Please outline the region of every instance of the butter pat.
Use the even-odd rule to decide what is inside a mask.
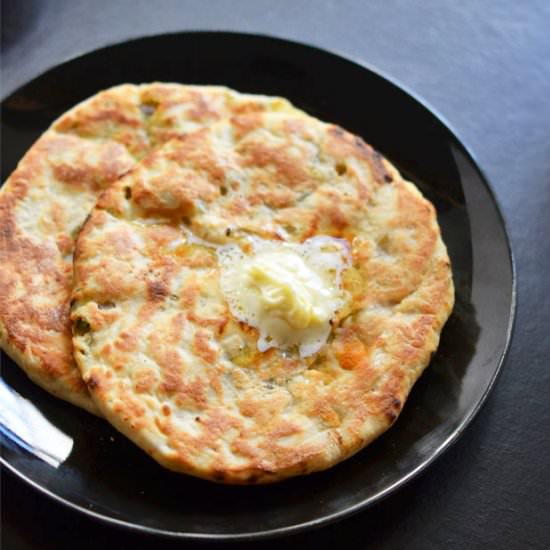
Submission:
[[[335,285],[327,285],[315,271],[307,266],[302,257],[290,250],[284,250],[279,252],[263,253],[252,259],[247,267],[248,273],[249,285],[256,287],[263,307],[267,311],[283,319],[291,326],[298,329],[304,329],[310,326],[328,321],[333,314],[331,303],[338,299],[338,290]]]
[[[235,317],[259,330],[258,350],[264,351],[272,347],[283,349],[297,348],[301,357],[316,353],[325,342],[330,332],[330,321],[346,299],[341,286],[341,272],[349,263],[349,247],[345,241],[328,237],[314,237],[301,244],[270,241],[254,238],[250,240],[252,252],[246,255],[238,244],[218,248],[218,258],[221,269],[220,284],[231,311]]]

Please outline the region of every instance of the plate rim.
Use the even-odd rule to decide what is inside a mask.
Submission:
[[[7,92],[0,93],[0,102],[2,106],[6,100],[21,89],[56,68],[102,50],[144,40],[166,37],[210,35],[263,40],[287,44],[293,47],[308,48],[353,64],[390,84],[407,95],[432,116],[452,135],[459,147],[473,165],[487,191],[496,211],[497,217],[504,234],[511,271],[511,301],[505,340],[494,372],[482,396],[470,412],[453,432],[441,442],[433,453],[410,472],[382,490],[359,502],[342,510],[311,520],[287,526],[244,533],[199,533],[169,530],[141,525],[105,515],[70,501],[36,482],[13,466],[0,454],[0,466],[41,494],[72,510],[111,527],[127,529],[133,532],[178,540],[225,541],[252,541],[286,536],[325,526],[353,515],[387,498],[402,487],[421,475],[433,463],[458,442],[464,432],[483,408],[499,377],[509,353],[515,331],[517,314],[517,270],[508,225],[492,185],[473,152],[453,126],[437,109],[399,80],[360,58],[334,48],[330,48],[273,34],[223,30],[219,29],[197,29],[163,33],[139,34],[120,41],[108,41],[93,49],[79,51],[52,64]]]

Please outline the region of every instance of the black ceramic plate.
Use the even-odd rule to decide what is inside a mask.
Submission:
[[[482,405],[495,381],[510,339],[515,303],[514,267],[506,232],[492,192],[472,157],[441,118],[393,82],[364,66],[315,48],[273,38],[227,33],[185,33],[146,38],[98,50],[53,68],[6,98],[2,105],[2,182],[6,179],[22,155],[55,118],[76,103],[106,87],[125,82],[171,81],[185,83],[223,84],[244,92],[280,95],[322,120],[334,122],[358,134],[392,160],[434,202],[452,261],[456,290],[456,307],[443,332],[440,347],[431,365],[416,385],[397,423],[384,436],[349,460],[325,472],[269,486],[255,487],[222,486],[165,471],[105,422],[56,399],[34,386],[6,356],[2,355],[3,377],[11,397],[1,399],[5,415],[8,401],[17,409],[11,420],[29,426],[38,420],[40,433],[46,433],[45,419],[68,437],[59,443],[73,450],[57,468],[52,457],[34,455],[8,424],[2,427],[2,460],[4,467],[49,496],[89,515],[135,529],[174,536],[202,538],[252,538],[292,532],[333,521],[378,501],[422,471],[458,438]],[[33,403],[40,413],[28,408],[13,392]]]

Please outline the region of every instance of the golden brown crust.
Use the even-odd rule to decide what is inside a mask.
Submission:
[[[149,84],[140,86],[122,85],[100,93],[63,115],[32,147],[0,190],[0,344],[34,381],[55,395],[98,414],[73,360],[69,314],[69,302],[72,283],[72,254],[76,235],[101,192],[145,155],[166,140],[245,111],[279,110],[292,109],[286,100],[240,94],[221,87],[184,86],[175,84]],[[150,290],[160,298],[163,290],[157,287]],[[147,190],[144,189],[143,201],[147,202]]]
[[[134,163],[124,148],[115,143],[96,144],[82,141],[72,136],[50,133],[45,135],[35,144],[3,187],[0,196],[0,344],[33,380],[55,395],[66,399],[93,412],[97,411],[87,392],[72,359],[71,330],[69,319],[69,306],[72,278],[72,251],[74,239],[80,223],[95,203],[96,194],[129,168]]]
[[[298,113],[243,114],[169,143],[145,159],[104,194],[79,235],[75,264],[74,349],[83,377],[103,414],[120,430],[167,468],[226,483],[263,483],[326,468],[363,448],[395,421],[413,385],[437,347],[440,332],[452,308],[454,296],[449,259],[439,231],[433,206],[389,164],[356,136]],[[351,246],[353,261],[342,277],[349,299],[335,319],[329,341],[316,355],[304,359],[272,349],[262,353],[257,350],[257,331],[232,317],[221,292],[215,251],[202,241],[218,244],[238,242],[246,249],[248,235],[300,242],[315,234],[346,238]]]

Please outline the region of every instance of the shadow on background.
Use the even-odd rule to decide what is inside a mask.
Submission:
[[[23,38],[33,27],[36,23],[41,12],[46,3],[41,0],[5,0],[0,2],[1,10],[1,23],[0,44],[4,55],[15,43]]]

